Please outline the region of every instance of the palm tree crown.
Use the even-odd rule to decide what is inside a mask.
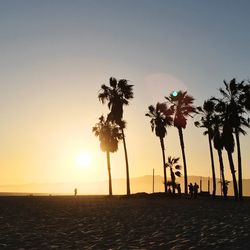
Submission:
[[[115,124],[111,123],[111,122],[104,118],[104,116],[102,116],[99,118],[99,122],[94,126],[92,130],[95,135],[95,136],[99,137],[100,145],[102,151],[107,152],[116,152],[118,149],[118,143],[121,138],[122,140],[122,135],[120,132],[119,127]]]
[[[194,98],[186,93],[188,92],[186,91],[178,91],[176,95],[171,94],[169,97],[165,97],[172,105],[173,103],[174,111],[174,117],[173,122],[174,120],[174,126],[178,128],[184,128],[185,130],[187,123],[187,117],[190,116],[191,116],[191,114],[195,112],[195,107],[193,106]]]
[[[155,107],[152,105],[151,104],[148,108],[148,113],[146,113],[146,116],[150,117],[152,119],[150,120],[152,131],[155,131],[156,136],[161,137],[159,138],[164,138],[167,132],[166,127],[167,126],[171,126],[172,124],[173,119],[172,116],[174,111],[172,108],[168,108],[167,104],[165,103],[157,103]]]
[[[244,136],[246,134],[245,129],[244,131],[243,127],[248,127],[249,129],[249,123],[247,118],[246,117],[246,111],[248,107],[248,100],[247,96],[249,95],[249,85],[245,85],[243,81],[239,83],[236,83],[236,79],[234,78],[228,83],[224,80],[225,90],[221,87],[219,90],[222,96],[221,100],[216,99],[221,106],[221,110],[225,120],[230,124],[234,131],[234,133],[236,128],[240,134],[241,132]]]
[[[178,157],[173,157],[169,156],[166,165],[167,169],[168,167],[170,168],[171,178],[172,181],[175,185],[176,183],[175,184],[176,179],[176,175],[178,177],[181,177],[181,173],[180,171],[182,167],[178,164],[178,162],[180,158]]]
[[[113,77],[112,76],[109,80],[109,86],[102,84],[100,92],[98,96],[99,100],[103,103],[107,102],[108,103],[108,107],[111,111],[108,116],[108,120],[109,120],[116,123],[120,125],[123,115],[123,105],[128,105],[129,103],[129,99],[133,99],[133,85],[128,84],[128,81],[125,79],[120,79],[118,82],[117,79]]]
[[[215,103],[211,100],[206,100],[208,101],[204,101],[203,107],[197,107],[196,110],[200,117],[200,120],[195,122],[195,126],[202,128],[205,128],[206,130],[203,135],[207,135],[209,132],[211,137],[213,136],[212,129],[213,121],[212,123],[214,113],[215,111]]]

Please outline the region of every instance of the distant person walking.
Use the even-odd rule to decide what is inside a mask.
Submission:
[[[195,200],[196,199],[198,194],[198,191],[199,187],[197,183],[195,181],[194,187],[193,185],[194,195]]]
[[[77,188],[75,188],[74,190],[74,194],[76,197],[77,193]]]
[[[194,191],[194,187],[192,183],[191,183],[188,185],[189,189],[189,193],[191,198],[193,198]]]

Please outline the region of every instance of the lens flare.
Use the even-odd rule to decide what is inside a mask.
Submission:
[[[173,91],[172,94],[172,96],[176,97],[178,94],[176,91]]]

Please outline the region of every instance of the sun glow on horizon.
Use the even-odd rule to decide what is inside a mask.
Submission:
[[[75,160],[77,166],[82,168],[86,168],[90,166],[92,161],[92,157],[90,153],[85,151],[83,152],[84,151],[80,152],[76,155]]]

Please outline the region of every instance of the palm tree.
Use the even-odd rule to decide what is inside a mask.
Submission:
[[[106,86],[104,83],[101,87],[101,88],[100,92],[98,96],[99,100],[104,104],[106,102],[108,103],[108,107],[110,111],[108,115],[108,120],[119,125],[121,130],[123,142],[125,158],[126,166],[126,171],[127,191],[127,195],[130,195],[130,187],[129,168],[128,157],[125,137],[124,132],[124,122],[122,121],[123,117],[123,106],[129,104],[129,100],[133,98],[133,85],[128,84],[128,81],[125,79],[120,79],[118,82],[117,79],[113,77],[112,76],[109,80],[109,85],[111,86]]]
[[[179,171],[181,168],[181,166],[177,164],[180,158],[179,157],[177,158],[169,156],[168,159],[168,160],[165,166],[166,166],[167,169],[169,166],[170,170],[171,182],[173,194],[175,194],[176,182],[176,176],[179,177],[181,177],[181,172]]]
[[[197,107],[197,112],[200,116],[200,121],[197,121],[194,123],[196,127],[204,128],[207,130],[202,134],[207,135],[208,135],[209,146],[211,162],[212,173],[213,183],[213,190],[212,194],[214,198],[216,194],[216,180],[215,169],[213,152],[212,143],[213,134],[212,123],[212,117],[214,113],[215,109],[214,111],[215,104],[212,100],[208,100],[204,102],[203,107]]]
[[[219,115],[214,115],[212,119],[213,131],[213,139],[214,147],[217,151],[219,160],[221,177],[222,179],[222,187],[223,193],[225,200],[227,197],[227,186],[228,184],[225,179],[224,170],[224,164],[222,155],[222,151],[224,147],[223,143],[223,139],[221,131],[221,123]]]
[[[224,80],[225,90],[221,88],[219,90],[223,97],[222,101],[226,103],[227,107],[227,116],[228,126],[231,126],[235,135],[237,148],[238,166],[238,170],[239,192],[239,199],[243,198],[242,175],[242,164],[240,144],[240,134],[246,135],[246,131],[242,127],[249,127],[249,124],[246,118],[245,118],[247,106],[246,95],[247,91],[245,90],[249,89],[248,85],[244,85],[244,81],[237,83],[235,78],[228,83]]]
[[[232,120],[231,109],[230,105],[223,101],[223,100],[215,98],[212,98],[213,101],[216,101],[216,104],[215,109],[218,115],[214,117],[214,129],[217,134],[215,134],[215,146],[222,150],[223,146],[227,152],[228,159],[231,173],[232,175],[234,192],[235,200],[238,200],[239,195],[238,192],[238,187],[235,172],[236,172],[232,155],[234,151],[235,145],[235,143],[233,133]],[[223,157],[221,156],[219,155],[219,157]],[[221,132],[222,129],[222,134]]]
[[[166,127],[172,125],[172,121],[173,109],[168,107],[166,103],[157,103],[155,107],[151,104],[148,108],[148,113],[145,115],[152,119],[150,120],[152,131],[155,131],[156,136],[160,138],[160,142],[161,146],[163,160],[164,180],[164,184],[165,192],[167,192],[167,181],[166,166],[165,155],[164,136],[165,138],[167,132]]]
[[[121,138],[122,140],[122,135],[120,132],[119,127],[115,124],[112,123],[106,119],[106,121],[104,117],[105,116],[101,116],[98,123],[94,126],[92,130],[95,135],[95,136],[99,137],[100,145],[102,151],[106,152],[107,160],[108,175],[109,181],[109,195],[112,195],[112,183],[111,172],[110,157],[110,153],[116,152],[118,149],[118,143]]]
[[[223,133],[222,135],[223,139],[223,143],[225,148],[227,152],[229,163],[230,168],[232,176],[234,189],[234,195],[236,201],[238,198],[238,189],[236,177],[235,172],[236,172],[235,169],[232,154],[234,152],[235,142],[234,144],[233,130],[230,124],[226,121],[224,124],[223,129]]]
[[[174,109],[174,117],[173,122],[174,120],[174,125],[178,130],[180,141],[181,148],[182,152],[184,171],[184,185],[185,193],[187,196],[188,192],[187,168],[184,144],[183,132],[182,130],[186,128],[188,116],[192,116],[190,115],[195,112],[195,109],[193,105],[194,98],[186,93],[188,92],[186,91],[181,91],[175,92],[175,91],[171,93],[169,97],[165,97],[172,105]]]

